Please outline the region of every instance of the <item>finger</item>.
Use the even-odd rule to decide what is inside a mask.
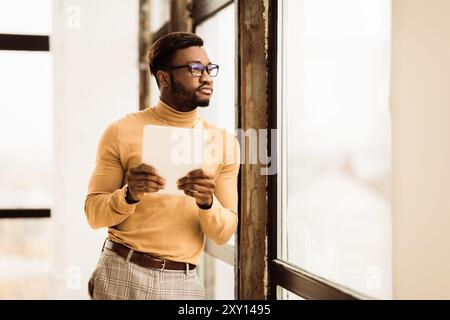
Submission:
[[[206,196],[202,195],[199,193],[195,191],[185,190],[184,193],[188,196],[192,197],[196,199],[196,202],[203,204],[204,203],[210,203],[211,199],[211,196]]]
[[[135,194],[140,195],[138,194],[151,193],[156,192],[160,190],[159,188],[150,187],[144,186],[140,186],[140,187],[133,188],[131,192],[134,197]]]
[[[202,169],[197,169],[192,171],[191,171],[186,174],[185,176],[180,178],[179,180],[191,178],[212,178],[211,176],[205,175]]]
[[[138,187],[153,186],[157,186],[162,187],[163,185],[151,180],[146,179],[144,180],[129,180],[128,184],[132,187]]]
[[[159,189],[163,189],[165,186],[155,182],[146,180],[142,180],[144,181],[137,181],[135,185],[138,187],[142,188],[145,187],[150,187]]]
[[[187,184],[185,185],[177,187],[182,190],[185,190],[196,191],[200,193],[207,194],[212,194],[214,190],[214,189],[207,187],[206,187],[199,185],[189,184]]]
[[[145,179],[151,177],[157,177],[162,178],[161,176],[153,174],[141,172],[137,172],[131,173],[130,171],[130,176],[141,179]]]
[[[151,181],[157,183],[161,185],[165,185],[166,183],[165,179],[162,178],[158,176],[150,175],[141,175],[137,176],[134,176],[130,179],[128,180],[137,181]]]
[[[136,181],[133,181],[133,183],[131,185],[134,185],[138,187],[143,187],[147,186],[163,189],[167,186],[166,185],[165,183],[161,183],[149,180],[140,180]],[[130,181],[129,184],[130,185]]]
[[[157,188],[149,187],[144,187],[144,192],[147,193],[154,193],[159,191],[161,189]]]
[[[214,188],[215,186],[215,182],[213,179],[197,178],[182,178],[176,183],[179,185],[192,184],[196,184],[208,187]]]
[[[158,175],[158,170],[157,170],[153,167],[149,165],[143,163],[139,165],[130,169],[130,173],[144,173]]]
[[[209,177],[204,171],[203,169],[196,169],[194,170],[189,172],[186,176],[189,177]]]
[[[204,204],[210,203],[211,201],[211,196],[207,195],[203,195],[195,191],[186,190],[184,193],[189,196],[195,198],[197,203]]]
[[[196,192],[194,191],[188,190],[184,190],[184,194],[186,194],[188,196],[195,198],[198,196]]]

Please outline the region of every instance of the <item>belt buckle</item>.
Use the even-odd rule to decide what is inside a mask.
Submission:
[[[162,267],[157,270],[161,270],[160,271],[164,270],[166,263],[166,259],[162,258],[162,259],[154,257],[156,260],[159,260],[163,262],[163,263]]]

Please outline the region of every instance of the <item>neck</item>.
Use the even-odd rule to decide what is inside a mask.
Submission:
[[[160,99],[157,105],[152,109],[156,115],[162,122],[173,126],[191,128],[194,126],[199,117],[197,108],[189,111],[181,111],[177,108],[170,105],[161,99]]]

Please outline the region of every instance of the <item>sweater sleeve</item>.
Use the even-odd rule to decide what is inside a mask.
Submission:
[[[133,204],[128,204],[125,200],[125,193],[126,185],[122,186],[124,175],[124,170],[120,160],[118,141],[118,122],[115,122],[107,127],[102,136],[98,145],[95,168],[90,178],[87,195],[84,208],[88,223],[94,229],[105,227],[110,227],[119,224],[129,217],[135,210],[135,208],[140,202]]]
[[[232,151],[233,153],[233,162],[227,162],[223,165],[219,174],[216,180],[216,184],[211,208],[204,210],[199,208],[199,217],[201,228],[205,235],[219,245],[225,244],[237,230],[238,218],[238,212],[237,208],[238,202],[237,180],[240,166],[240,153],[239,144],[236,138],[234,138]]]

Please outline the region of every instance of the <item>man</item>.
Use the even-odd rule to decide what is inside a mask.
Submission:
[[[204,247],[205,235],[220,245],[226,243],[237,229],[237,177],[239,169],[239,144],[234,136],[208,122],[198,115],[198,107],[207,107],[213,92],[213,77],[217,75],[219,67],[211,63],[204,49],[202,39],[192,33],[171,33],[156,41],[150,49],[148,57],[150,70],[155,77],[160,91],[160,100],[155,107],[129,114],[108,126],[99,143],[95,169],[90,180],[88,194],[85,201],[85,212],[90,225],[93,229],[108,227],[108,235],[97,266],[89,281],[89,292],[92,299],[203,299],[205,295],[204,288],[198,279],[196,269]],[[177,196],[159,193],[167,185],[164,177],[159,176],[157,168],[141,163],[142,136],[143,126],[147,124],[186,128],[201,127],[206,131],[219,131],[225,139],[212,140],[221,160],[191,172],[177,181],[178,189],[183,190],[185,195]],[[154,140],[154,152],[158,152],[158,140]]]

